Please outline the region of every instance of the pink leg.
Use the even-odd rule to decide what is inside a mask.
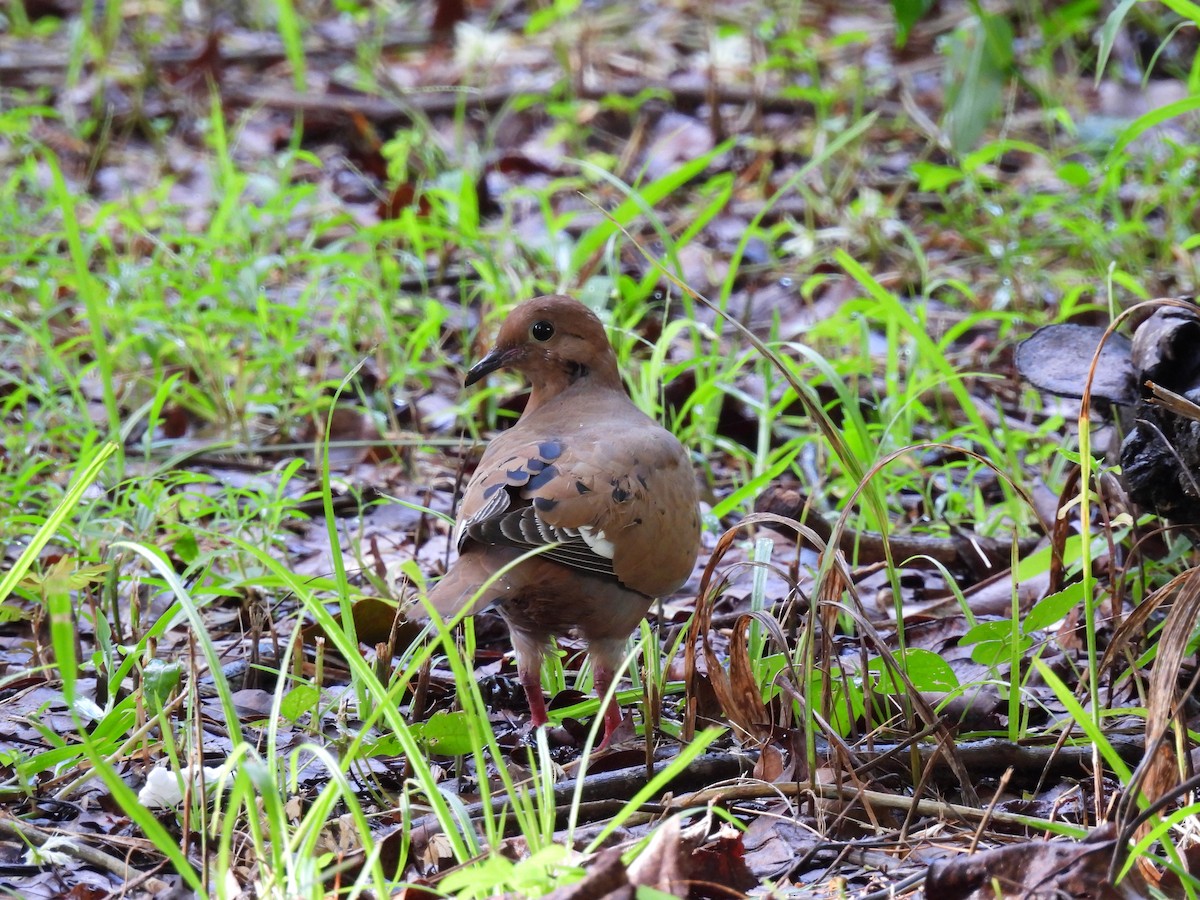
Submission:
[[[598,749],[606,749],[609,745],[613,735],[623,722],[623,715],[615,697],[602,710],[605,728],[603,739]],[[597,695],[603,703],[613,680],[613,671],[594,657],[593,661],[594,671],[594,682]]]
[[[593,666],[595,690],[602,703],[613,682],[615,673],[624,658],[626,643],[624,639],[617,640],[594,640],[589,643],[589,653]],[[610,745],[614,734],[623,723],[623,715],[616,697],[601,710],[605,724],[604,736],[599,748],[604,749]]]
[[[540,678],[545,646],[545,642],[512,629],[511,634],[517,662],[518,676],[526,695],[531,714],[530,719],[532,729],[547,724],[547,711]]]
[[[546,724],[548,719],[545,700],[540,679],[541,661],[540,656],[534,665],[527,665],[523,658],[518,657],[518,675],[525,692],[530,710],[530,722],[532,727],[536,728]]]

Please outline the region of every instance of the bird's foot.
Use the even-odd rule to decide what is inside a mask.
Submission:
[[[632,739],[637,735],[632,716],[623,716],[619,707],[615,701],[610,703],[604,713],[604,737],[596,749],[601,750],[608,750],[614,743],[619,744]]]
[[[533,747],[537,745],[539,730],[544,730],[546,742],[552,752],[556,750],[568,748],[572,750],[580,746],[580,741],[566,726],[543,723],[542,725],[536,726],[531,725],[524,735],[524,744]]]

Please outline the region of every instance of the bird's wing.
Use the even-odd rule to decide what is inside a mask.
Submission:
[[[555,544],[542,556],[584,572],[613,577],[629,588],[652,597],[673,591],[692,572],[698,544],[699,524],[694,476],[685,451],[670,433],[648,422],[623,434],[581,428],[568,437],[526,438],[515,428],[493,440],[465,494],[457,534],[460,551],[467,541],[530,549]]]

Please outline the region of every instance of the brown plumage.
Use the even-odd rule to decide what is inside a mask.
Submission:
[[[508,624],[535,728],[548,720],[539,676],[544,653],[553,635],[576,634],[588,643],[598,694],[603,697],[621,660],[626,640],[654,600],[681,587],[693,570],[699,546],[700,523],[695,478],[687,453],[675,437],[635,407],[624,389],[614,353],[599,319],[580,302],[565,296],[545,296],[526,301],[512,311],[502,327],[493,350],[467,373],[467,386],[502,367],[514,368],[527,378],[533,390],[519,422],[491,441],[464,493],[455,530],[459,556],[428,596],[437,613],[448,618],[470,603],[469,615],[493,604]],[[558,545],[513,567],[499,577],[471,603],[488,578],[525,553],[548,544]],[[615,702],[605,712],[605,746],[622,719]]]

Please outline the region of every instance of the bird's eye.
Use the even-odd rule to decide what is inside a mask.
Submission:
[[[549,340],[554,334],[554,327],[549,321],[543,320],[539,320],[532,325],[530,329],[530,334],[536,341],[545,342]]]

